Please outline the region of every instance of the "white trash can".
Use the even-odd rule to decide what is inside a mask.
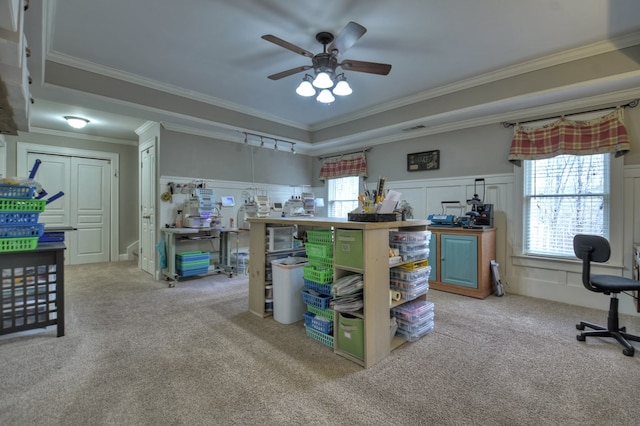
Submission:
[[[289,257],[272,261],[273,305],[273,316],[276,321],[285,324],[290,324],[302,320],[306,308],[301,293],[304,288],[303,267],[308,265],[308,259],[301,257]]]

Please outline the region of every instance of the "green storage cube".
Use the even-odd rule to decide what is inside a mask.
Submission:
[[[337,349],[350,354],[364,361],[364,319],[347,314],[339,313],[338,318]]]
[[[363,234],[361,230],[353,230],[337,229],[335,236],[336,239],[334,253],[334,261],[335,265],[343,266],[361,269],[363,268]]]

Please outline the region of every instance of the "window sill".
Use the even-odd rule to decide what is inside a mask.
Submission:
[[[527,267],[531,268],[562,271],[573,272],[582,272],[582,261],[578,259],[564,258],[556,258],[539,256],[525,255],[512,255],[512,264],[515,266]],[[621,273],[624,269],[623,265],[606,263],[597,264],[597,269],[607,269]]]

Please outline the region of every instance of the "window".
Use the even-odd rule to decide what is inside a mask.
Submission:
[[[358,204],[359,176],[352,176],[350,177],[345,177],[332,179],[328,179],[328,217],[341,217],[346,218],[348,213],[357,207]]]
[[[548,159],[524,161],[524,254],[566,257],[574,257],[573,236],[578,233],[590,233],[609,238],[610,187],[610,153],[583,156],[563,155]]]

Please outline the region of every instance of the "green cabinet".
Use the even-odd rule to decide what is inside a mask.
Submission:
[[[429,263],[432,269],[429,282],[432,289],[454,293],[479,298],[485,298],[493,292],[490,268],[490,261],[496,257],[496,239],[495,228],[481,229],[451,228],[444,228],[430,227],[431,234]]]
[[[440,282],[474,288],[478,288],[477,236],[442,235],[441,239],[440,268],[441,277]]]

